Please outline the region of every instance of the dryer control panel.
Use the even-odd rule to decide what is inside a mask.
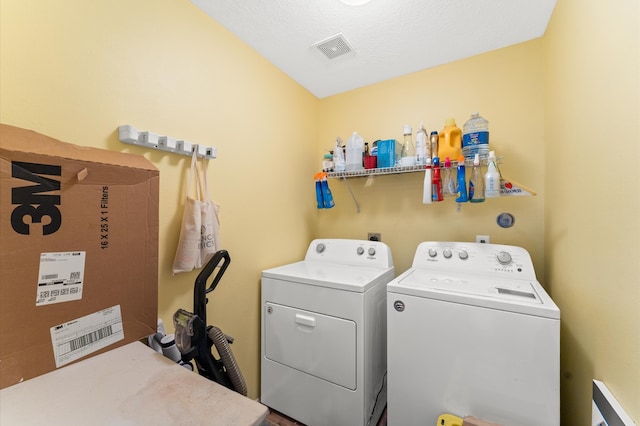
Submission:
[[[433,270],[443,272],[486,274],[495,277],[505,277],[530,280],[536,280],[535,270],[529,254],[523,247],[495,244],[456,242],[423,242],[417,248],[413,262],[413,268]]]
[[[323,261],[338,264],[360,266],[366,266],[380,268],[388,268],[393,267],[393,262],[390,248],[385,244],[381,242],[362,240],[340,239],[317,239],[312,241],[308,248],[304,261]]]

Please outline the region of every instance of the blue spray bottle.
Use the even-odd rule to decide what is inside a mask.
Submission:
[[[317,203],[317,208],[320,209],[324,208],[324,204],[323,199],[321,182],[320,177],[321,173],[318,173],[314,176],[315,182],[316,197]]]
[[[465,169],[465,160],[463,156],[458,156],[457,173],[457,195],[456,202],[468,202]]]
[[[327,176],[327,172],[322,172],[320,178],[323,206],[325,208],[331,208],[335,206],[335,203],[330,189],[328,185]]]

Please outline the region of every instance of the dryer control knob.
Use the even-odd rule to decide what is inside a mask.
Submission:
[[[318,243],[316,247],[316,251],[319,253],[322,253],[325,249],[325,245],[322,243]]]
[[[358,255],[362,255],[364,252],[364,248],[362,247],[358,247],[357,249],[357,253]]]
[[[368,249],[368,253],[370,256],[374,256],[376,253],[376,252],[375,248],[372,247]]]
[[[428,251],[429,256],[432,257],[436,257],[437,255],[437,250],[434,248],[430,248]]]
[[[450,249],[444,249],[443,252],[443,256],[446,258],[450,258],[452,257],[452,253]]]
[[[461,260],[465,260],[468,259],[469,256],[467,251],[463,250],[459,252],[459,257]]]
[[[498,262],[503,265],[507,265],[511,263],[512,259],[511,255],[507,252],[502,251],[498,253],[496,257],[497,257]]]

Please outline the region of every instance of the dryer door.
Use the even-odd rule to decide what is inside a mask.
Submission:
[[[265,355],[267,359],[287,366],[352,390],[356,390],[356,322],[272,303],[266,303],[264,312],[265,342]]]

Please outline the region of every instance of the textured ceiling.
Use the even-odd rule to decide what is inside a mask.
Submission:
[[[317,97],[322,98],[389,79],[540,37],[544,33],[557,0],[372,0],[366,5],[348,6],[337,0],[190,0],[197,6]],[[330,60],[313,45],[340,33],[354,51]]]

